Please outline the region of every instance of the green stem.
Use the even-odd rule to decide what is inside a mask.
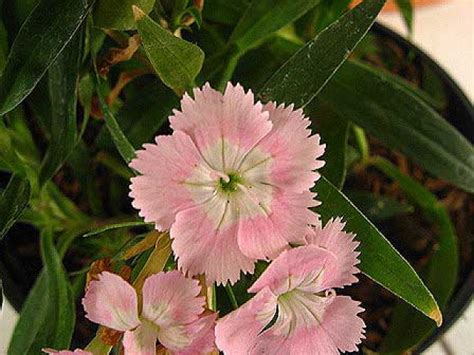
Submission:
[[[228,295],[232,305],[234,309],[237,309],[239,306],[236,298],[232,288],[230,284],[228,282],[225,287],[226,291]]]
[[[354,125],[353,124],[353,129],[356,140],[361,154],[361,158],[362,162],[363,165],[367,164],[370,158],[370,150],[369,146],[364,130],[358,126]]]
[[[216,290],[215,285],[213,282],[212,286],[208,286],[207,292],[208,304],[208,308],[212,311],[216,311],[217,309]]]

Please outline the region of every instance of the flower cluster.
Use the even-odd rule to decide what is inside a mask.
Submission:
[[[105,272],[89,284],[83,303],[88,319],[124,333],[122,344],[126,354],[155,354],[157,341],[172,354],[209,354],[216,347],[226,354],[330,354],[355,350],[363,337],[364,323],[358,315],[362,310],[358,303],[347,296],[336,295],[335,290],[356,282],[358,254],[353,234],[344,232],[341,218],[331,220],[323,226],[317,214],[309,208],[319,205],[311,189],[319,177],[317,170],[325,164],[320,158],[325,150],[318,135],[311,135],[310,122],[301,109],[293,110],[293,106],[255,103],[253,94],[229,83],[223,95],[208,85],[194,91],[194,99],[186,94],[181,103],[181,111],[176,110],[170,119],[173,135],[156,137],[156,144],[146,144],[129,165],[140,174],[132,179],[130,196],[145,221],[154,223],[159,231],[169,230],[179,270],[153,275],[146,280],[140,298],[133,287],[117,275]],[[204,275],[208,284],[235,284],[244,272],[252,274],[257,260],[270,261],[269,266],[248,290],[254,297],[236,310],[216,321],[217,314],[206,310],[200,287],[194,276]],[[58,354],[89,354],[80,350]]]

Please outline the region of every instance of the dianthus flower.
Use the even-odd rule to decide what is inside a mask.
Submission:
[[[94,322],[118,331],[124,332],[123,343],[125,355],[156,355],[156,340],[173,354],[206,354],[213,350],[214,344],[214,332],[215,314],[203,315],[205,302],[204,297],[198,297],[200,290],[198,281],[186,278],[178,271],[163,272],[150,276],[145,280],[142,291],[143,297],[143,304],[141,314],[138,309],[138,298],[135,289],[119,276],[108,272],[102,272],[99,276],[99,280],[90,282],[83,303],[87,318]],[[73,352],[59,352],[59,354],[87,355],[89,353],[76,350]]]
[[[285,251],[273,261],[261,276],[248,291],[256,294],[252,299],[239,308],[218,321],[216,328],[216,345],[227,355],[270,354],[327,355],[336,354],[340,351],[355,351],[363,336],[365,324],[358,314],[363,311],[359,303],[346,296],[336,295],[333,289],[351,284],[357,280],[354,274],[358,271],[356,267],[358,254],[355,249],[359,243],[353,241],[353,235],[346,233],[342,230],[344,225],[338,220],[328,222],[324,228],[316,228],[309,230],[305,241],[309,244]]]
[[[194,91],[194,99],[185,94],[181,102],[181,111],[176,110],[170,120],[173,135],[156,137],[155,144],[145,144],[130,165],[142,175],[132,178],[130,195],[133,199],[133,205],[147,222],[153,222],[158,230],[170,230],[173,251],[177,257],[179,268],[189,275],[205,274],[207,282],[234,283],[239,279],[241,272],[253,272],[256,259],[272,259],[293,243],[300,242],[307,225],[318,223],[318,216],[308,209],[318,204],[310,190],[320,175],[315,171],[325,163],[317,159],[325,152],[318,135],[311,136],[309,119],[304,116],[301,109],[293,110],[293,106],[255,103],[252,91],[245,92],[241,86],[228,84],[223,95],[208,85]]]

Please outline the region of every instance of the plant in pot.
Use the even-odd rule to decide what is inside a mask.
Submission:
[[[15,2],[2,3],[0,78],[0,161],[2,188],[0,203],[1,271],[4,295],[21,312],[9,346],[8,354],[64,353],[86,354],[225,353],[331,353],[355,351],[401,352],[419,347],[446,319],[453,320],[472,292],[472,242],[468,237],[472,224],[474,179],[472,107],[445,73],[412,45],[378,26],[368,33],[385,1],[367,0],[348,11],[350,1],[202,1],[142,0],[118,2],[110,0]]]

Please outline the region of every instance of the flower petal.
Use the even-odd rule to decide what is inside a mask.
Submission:
[[[302,109],[293,110],[293,104],[284,108],[284,104],[277,107],[273,102],[265,105],[263,110],[269,112],[269,117],[273,124],[272,131],[259,143],[258,148],[268,153],[273,157],[270,171],[270,182],[274,185],[281,187],[288,191],[301,192],[310,189],[321,175],[314,171],[324,166],[324,161],[317,159],[323,155],[326,146],[320,144],[320,135],[311,136],[310,121],[303,113]]]
[[[289,334],[281,328],[271,327],[259,336],[255,346],[250,350],[250,354],[287,354],[310,355],[326,355],[349,351],[357,351],[357,345],[362,342],[365,324],[357,314],[364,310],[359,307],[359,303],[346,296],[335,296],[329,304],[324,309],[320,322],[315,321],[312,325],[301,322],[297,326],[293,325],[293,332]],[[312,307],[307,302],[306,306]],[[311,312],[318,312],[316,309]]]
[[[237,224],[229,224],[227,227],[217,228],[206,212],[200,206],[182,211],[177,215],[176,220],[171,229],[170,234],[173,240],[172,244],[172,248],[178,259],[178,266],[186,273],[192,276],[200,274],[205,274],[207,283],[217,282],[219,284],[224,284],[228,281],[235,283],[240,277],[240,272],[249,273],[253,273],[255,260],[247,257],[240,251],[237,241]]]
[[[345,225],[340,218],[329,220],[323,228],[319,226],[312,228],[308,228],[306,238],[307,244],[315,245],[326,249],[336,256],[339,266],[339,271],[338,276],[327,280],[329,282],[324,286],[327,288],[342,287],[357,282],[357,276],[353,276],[359,272],[356,266],[359,262],[358,257],[360,253],[355,250],[360,243],[354,240],[355,235],[351,233],[346,233],[343,229]]]
[[[134,330],[130,331],[126,331],[122,342],[124,347],[124,355],[155,355],[156,351],[157,331],[150,325],[145,323],[139,326]]]
[[[258,336],[266,326],[270,323],[274,316],[277,308],[276,297],[268,288],[265,288],[246,303],[239,308],[218,321],[216,327],[216,343],[219,349],[228,355],[245,355],[249,354],[249,350],[254,346]]]
[[[336,257],[331,253],[324,249],[311,245],[306,245],[282,252],[269,266],[260,277],[247,291],[254,293],[258,292],[268,286],[277,296],[293,290],[298,289],[307,292],[317,293],[327,289],[323,286],[328,282],[326,280],[338,275],[337,262]]]
[[[167,272],[161,272],[151,276],[146,279],[143,286],[143,306],[142,317],[162,328],[164,328],[178,324],[185,324],[196,320],[200,314],[204,311],[205,301],[204,297],[198,297],[201,289],[197,280],[187,278],[177,270]]]
[[[137,296],[134,288],[119,276],[108,272],[103,272],[98,275],[99,280],[90,282],[85,295],[82,301],[87,318],[91,321],[119,331],[126,331],[134,328],[140,324],[138,317],[138,311]]]
[[[226,160],[232,165],[236,162],[262,139],[271,129],[272,125],[268,118],[268,113],[262,111],[262,103],[255,103],[253,94],[250,90],[246,93],[240,85],[233,86],[229,82],[223,95],[206,84],[202,89],[194,89],[194,101],[189,95],[185,95],[181,102],[182,112],[174,111],[174,116],[170,117],[171,127],[176,131],[182,131],[189,135],[214,169],[222,170],[222,162],[221,155],[207,154],[207,150],[214,151],[213,147],[224,144],[223,149],[226,153]],[[238,151],[228,151],[224,148],[226,144],[237,147]]]
[[[262,202],[257,202],[257,206],[266,212],[255,216],[248,213],[249,217],[241,218],[238,233],[238,241],[239,247],[245,255],[251,258],[260,259],[276,258],[283,250],[287,248],[290,242],[296,243],[300,243],[304,242],[304,234],[306,233],[307,225],[318,223],[318,215],[308,208],[316,206],[319,203],[312,197],[316,196],[308,191],[298,194],[289,192],[275,191],[273,198],[268,206],[263,205]],[[245,211],[255,205],[258,197],[252,197],[242,198],[241,207],[241,211]]]
[[[93,355],[91,352],[80,349],[75,349],[74,351],[66,350],[57,350],[46,348],[41,350],[43,351],[43,352],[48,354],[63,355]]]
[[[144,149],[137,152],[137,157],[130,163],[130,167],[136,170],[143,175],[131,178],[130,196],[133,200],[132,205],[140,211],[139,215],[145,218],[145,222],[154,222],[159,230],[169,229],[178,211],[196,204],[196,200],[207,198],[208,193],[212,193],[213,189],[195,189],[197,185],[210,183],[210,170],[189,136],[181,132],[176,132],[170,136],[158,136],[155,144],[145,144]]]
[[[215,320],[217,315],[215,313],[200,318],[197,320],[185,326],[169,327],[160,328],[158,334],[159,342],[176,355],[189,355],[208,354],[213,350],[215,339],[214,330]]]

